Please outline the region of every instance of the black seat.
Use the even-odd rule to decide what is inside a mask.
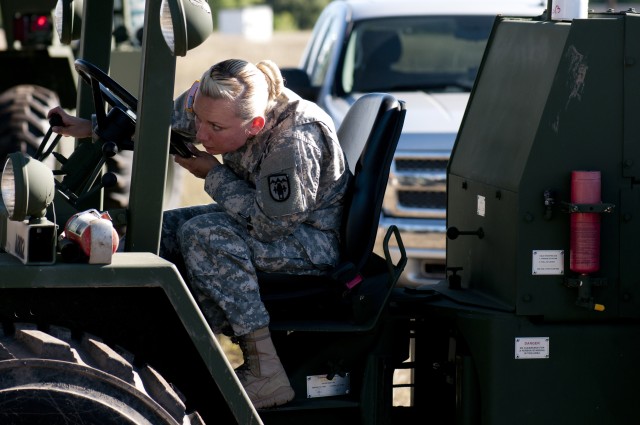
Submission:
[[[353,175],[344,208],[342,236],[342,261],[335,269],[322,276],[307,276],[267,273],[258,273],[262,298],[272,317],[271,328],[277,328],[278,320],[286,320],[288,329],[292,327],[291,320],[305,320],[307,330],[309,318],[321,319],[326,327],[329,320],[353,323],[369,326],[373,324],[381,307],[404,267],[406,259],[398,231],[393,227],[385,238],[386,244],[393,233],[401,249],[401,260],[394,266],[386,249],[385,260],[373,253],[379,219],[390,166],[400,135],[406,111],[403,103],[391,95],[380,93],[371,93],[361,97],[352,105],[338,131],[338,136]]]

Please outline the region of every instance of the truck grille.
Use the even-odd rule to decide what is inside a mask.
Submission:
[[[398,190],[398,202],[401,207],[406,208],[440,209],[446,209],[446,193],[444,192],[418,191],[406,190]]]
[[[448,162],[448,159],[427,159],[413,158],[409,159],[405,158],[397,158],[395,161],[395,167],[396,171],[401,172],[418,172],[436,170],[446,170]]]
[[[444,219],[446,214],[446,170],[448,162],[448,153],[405,153],[396,156],[391,168],[389,182],[385,196],[384,207],[385,214],[395,217]]]

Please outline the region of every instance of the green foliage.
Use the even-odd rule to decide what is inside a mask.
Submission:
[[[308,29],[312,28],[322,10],[332,0],[265,0],[264,2],[272,7],[275,15],[277,16],[284,13],[290,14],[294,19],[299,29]]]
[[[221,9],[236,9],[256,5],[261,4],[265,4],[264,0],[207,0],[212,11],[213,17],[214,26],[217,26],[217,18]]]
[[[274,16],[274,25],[277,30],[285,31],[299,29],[304,30],[312,28],[324,8],[332,0],[209,0],[209,5],[213,14],[214,23],[215,23],[220,9],[238,9],[242,7],[252,6],[260,4],[265,4],[271,6]]]
[[[216,6],[216,9],[234,9],[239,8],[246,7],[258,4],[264,4],[264,0],[217,0],[213,2],[209,1],[210,5],[215,2]]]
[[[274,29],[278,31],[294,31],[299,29],[294,16],[289,12],[282,12],[278,14],[274,14]]]
[[[214,23],[220,9],[233,9],[256,5],[265,4],[272,7],[274,14],[274,20],[275,28],[279,30],[292,30],[299,29],[303,30],[312,28],[321,12],[331,0],[208,0],[214,15]]]

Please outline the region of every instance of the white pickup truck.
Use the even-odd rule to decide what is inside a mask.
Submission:
[[[427,0],[338,0],[330,3],[319,17],[298,68],[282,70],[287,85],[302,96],[317,103],[328,112],[338,127],[349,108],[360,95],[369,92],[387,92],[406,102],[407,112],[403,131],[392,165],[378,232],[383,236],[390,225],[395,225],[400,229],[408,260],[400,285],[414,286],[436,282],[445,276],[446,186],[446,167],[495,17],[499,14],[514,16],[537,16],[544,12],[546,3],[539,0],[504,0],[500,1],[452,0],[438,2]]]

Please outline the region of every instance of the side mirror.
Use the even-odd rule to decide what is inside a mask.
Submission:
[[[281,71],[284,81],[285,86],[296,93],[303,98],[312,101],[316,101],[319,93],[319,87],[313,87],[307,73],[301,69],[295,68],[282,68]]]

